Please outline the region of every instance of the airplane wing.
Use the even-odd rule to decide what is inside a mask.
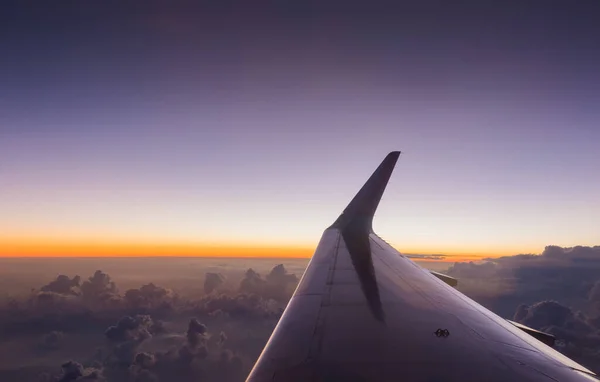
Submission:
[[[598,381],[594,373],[566,357],[514,325],[481,306],[456,290],[440,277],[429,272],[398,252],[372,231],[372,219],[400,153],[392,152],[387,156],[333,225],[327,228],[290,302],[247,380],[251,382],[272,381],[415,381],[429,382],[448,381]]]

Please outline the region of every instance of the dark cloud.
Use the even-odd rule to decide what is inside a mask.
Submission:
[[[110,275],[98,270],[79,286],[81,293],[71,293],[77,290],[75,278],[59,277],[46,290],[32,293],[31,297],[0,306],[0,320],[2,331],[18,337],[38,333],[38,340],[32,349],[31,357],[51,356],[49,351],[60,349],[51,353],[53,358],[72,349],[79,362],[65,363],[64,371],[58,375],[51,369],[46,372],[38,372],[39,380],[46,382],[95,380],[112,382],[151,381],[218,381],[222,382],[243,381],[258,356],[288,301],[273,299],[274,289],[293,289],[297,281],[296,276],[289,274],[283,266],[276,266],[264,279],[256,272],[248,272],[248,277],[264,287],[255,289],[259,294],[223,292],[182,299],[170,290],[151,283],[126,291],[122,296]],[[181,319],[191,316],[197,317],[187,320],[186,329],[181,328]],[[97,341],[98,335],[104,332],[105,341]],[[63,287],[68,279],[71,290]],[[213,326],[216,330],[211,333],[208,326]]]
[[[63,374],[57,382],[72,382],[95,381],[105,381],[101,371],[96,369],[90,368],[86,369],[79,363],[73,361],[69,361],[61,366]]]
[[[223,275],[219,273],[207,272],[205,276],[204,287],[204,292],[208,294],[212,292],[218,288],[224,283],[225,279]]]
[[[210,371],[212,372],[214,380],[233,381],[242,381],[245,374],[243,360],[238,356],[229,350],[225,350],[220,353],[218,361],[212,366]]]
[[[495,276],[497,271],[497,264],[490,261],[480,263],[472,262],[456,263],[448,269],[447,273],[452,276],[458,278],[481,279],[487,279],[491,276]]]
[[[131,373],[134,377],[133,382],[160,382],[160,380],[158,376],[153,373],[149,370],[145,369],[142,369],[138,371],[132,371],[132,373]]]
[[[272,268],[271,272],[266,277],[268,283],[276,285],[282,285],[286,286],[289,284],[297,283],[298,279],[295,274],[289,274],[282,263]]]
[[[513,320],[517,322],[522,322],[522,321],[529,313],[529,306],[524,304],[522,304],[518,306],[516,311],[513,317]]]
[[[556,326],[561,327],[566,324],[567,319],[573,319],[573,314],[570,308],[562,305],[555,301],[543,301],[530,306],[521,305],[517,310],[519,316],[518,318],[516,313],[514,319],[528,326],[535,328],[544,328],[550,326]]]
[[[109,342],[111,351],[107,363],[111,370],[109,371],[113,374],[125,373],[126,368],[133,363],[140,346],[143,342],[151,338],[153,334],[154,323],[151,317],[147,315],[137,315],[133,317],[127,316],[120,319],[117,324],[109,327],[105,332],[105,336]]]
[[[74,276],[72,279],[65,275],[59,275],[56,279],[52,281],[48,284],[39,288],[43,292],[51,292],[64,295],[79,295],[80,293],[79,289],[80,285],[80,276]]]
[[[219,336],[218,343],[219,345],[223,345],[227,340],[227,337],[225,333],[223,332],[221,332]]]
[[[84,309],[79,302],[77,297],[70,295],[61,294],[54,292],[39,292],[29,301],[30,307],[32,306],[39,311],[47,313],[58,312],[71,312]]]
[[[134,359],[134,364],[140,367],[147,369],[153,367],[156,361],[154,354],[142,352],[137,354]]]
[[[285,305],[271,299],[266,299],[256,294],[248,294],[242,293],[235,295],[226,295],[206,296],[199,300],[195,309],[198,313],[215,317],[227,317],[244,319],[253,318],[271,318],[280,316]]]
[[[158,382],[163,381],[221,381],[225,382],[242,381],[249,370],[240,356],[229,350],[220,350],[211,346],[208,340],[210,336],[207,326],[193,317],[189,321],[184,342],[177,348],[153,354],[142,352],[137,354],[128,369],[129,375],[129,380]]]
[[[187,340],[190,347],[195,348],[206,341],[207,328],[204,324],[200,323],[196,318],[192,318],[189,323],[188,328],[186,335]]]
[[[589,247],[583,246],[578,246],[566,248],[555,246],[547,246],[540,255],[527,254],[521,255],[501,257],[493,260],[499,263],[516,264],[516,263],[534,265],[544,264],[548,265],[552,264],[559,265],[572,264],[587,265],[591,264],[595,267],[600,267],[600,246]]]
[[[150,331],[154,323],[151,317],[147,315],[136,315],[135,317],[125,316],[118,321],[116,325],[110,327],[105,331],[105,335],[108,340],[113,342],[136,341],[142,341],[152,336]]]
[[[265,288],[266,282],[257,272],[251,268],[246,271],[243,279],[241,280],[239,288],[240,292],[257,294],[259,295],[263,293]]]
[[[83,376],[84,369],[82,365],[76,362],[70,361],[61,366],[63,372],[63,376],[60,380],[61,382],[76,381],[79,377]]]
[[[595,370],[600,370],[600,357],[597,349],[600,345],[598,338],[600,327],[600,246],[588,247],[579,246],[568,248],[548,245],[540,255],[526,254],[489,259],[480,262],[456,263],[445,272],[459,280],[458,289],[493,311],[505,317],[514,315],[513,319],[533,328],[552,334],[556,337],[558,349],[579,362]]]
[[[598,309],[599,306],[600,308],[600,280],[597,280],[593,285],[590,290],[588,297],[589,301],[594,305],[594,308]]]
[[[151,283],[148,284],[144,285],[138,289],[130,289],[125,292],[124,298],[125,302],[129,308],[140,309],[147,311],[160,310],[167,311],[173,309],[173,304],[178,297],[169,289],[164,288]]]
[[[42,335],[52,331],[73,332],[84,330],[100,330],[124,316],[148,315],[165,318],[174,312],[178,297],[170,290],[151,283],[144,285],[138,289],[130,289],[122,297],[118,292],[116,285],[106,273],[98,271],[81,285],[81,293],[75,293],[75,288],[67,289],[66,285],[77,285],[77,277],[70,279],[66,276],[61,276],[38,292],[34,290],[29,297],[19,300],[11,300],[8,304],[0,305],[0,334],[8,336],[17,336],[23,334],[35,334]],[[162,320],[153,319],[151,331],[157,334],[165,330]]]
[[[600,328],[598,325],[600,321],[588,318],[583,312],[575,311],[568,307],[555,301],[542,301],[529,306],[525,305],[519,306],[514,316],[514,320],[533,328],[546,332],[555,336],[559,342],[558,348],[569,356],[577,359],[585,353],[589,356],[582,362],[588,366],[594,367],[600,364],[600,353],[596,352],[600,344]]]
[[[51,331],[43,336],[40,342],[40,346],[44,349],[49,350],[54,350],[59,348],[63,340],[64,334],[59,331]]]
[[[118,290],[115,283],[111,280],[110,276],[98,269],[90,278],[82,283],[81,288],[83,298],[90,303],[105,306],[114,307],[119,305],[121,301],[121,298],[118,294]]]
[[[600,247],[581,247],[563,248],[549,245],[540,255],[526,254],[489,259],[480,262],[456,263],[445,272],[459,280],[458,289],[494,311],[504,316],[511,316],[516,306],[522,303],[528,304],[551,299],[569,302],[581,307],[590,306],[588,298],[592,296],[591,291],[600,274]]]
[[[255,271],[251,268],[247,270],[244,277],[240,283],[239,291],[246,293],[259,295],[263,297],[280,301],[285,300],[289,300],[294,288],[298,282],[298,277],[294,274],[289,274],[282,263],[274,267],[264,279]]]

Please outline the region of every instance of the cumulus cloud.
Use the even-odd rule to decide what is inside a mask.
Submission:
[[[187,331],[186,336],[188,343],[193,349],[197,347],[206,340],[207,328],[204,324],[200,323],[196,318],[190,320]]]
[[[449,270],[457,275],[461,274],[466,277],[480,277],[481,274],[488,275],[508,269],[523,268],[549,268],[571,266],[578,268],[589,267],[596,269],[600,268],[600,246],[590,247],[579,246],[568,248],[564,248],[556,246],[547,246],[542,253],[538,255],[532,254],[522,254],[511,256],[507,256],[496,258],[489,258],[482,262],[475,263],[471,262],[467,263],[455,263]]]
[[[58,382],[72,382],[95,381],[105,381],[101,371],[96,369],[90,368],[86,369],[79,363],[72,361],[70,361],[65,363],[61,366],[63,374],[58,380]]]
[[[571,320],[575,318],[571,309],[555,301],[542,301],[531,306],[521,305],[517,310],[517,314],[515,314],[514,319],[528,326],[541,329],[550,326],[556,326],[560,327],[565,325],[567,320]]]
[[[588,297],[589,301],[591,302],[594,309],[600,313],[600,280],[597,280],[593,285],[590,290]]]
[[[204,291],[208,294],[214,291],[218,288],[224,283],[225,279],[223,275],[219,273],[207,272],[205,276],[204,287]]]
[[[128,368],[128,380],[139,381],[151,381],[155,382],[168,381],[220,381],[225,382],[242,381],[247,372],[243,359],[230,350],[219,351],[215,347],[212,351],[207,341],[210,336],[206,325],[195,318],[191,318],[188,324],[184,342],[177,348],[162,352],[153,353],[141,352],[135,356],[132,363]]]
[[[297,283],[298,279],[295,274],[289,274],[282,263],[272,268],[271,272],[267,276],[266,278],[269,283],[276,285],[283,285],[287,286],[289,284]]]
[[[459,279],[458,289],[488,308],[505,317],[509,317],[514,313],[513,319],[526,325],[552,334],[556,337],[558,344],[565,344],[559,349],[590,368],[600,370],[600,357],[597,350],[600,345],[598,338],[600,327],[600,246],[588,247],[579,246],[568,248],[548,245],[540,255],[524,254],[488,259],[480,262],[456,263],[446,271],[450,275]]]
[[[227,317],[244,319],[253,318],[272,318],[280,316],[284,307],[283,304],[271,299],[266,299],[258,295],[241,293],[236,295],[224,295],[208,296],[204,297],[198,301],[195,311],[201,314],[210,315],[214,317]]]
[[[523,324],[548,333],[554,335],[562,344],[562,350],[570,356],[576,358],[584,352],[590,355],[595,354],[595,362],[600,362],[600,355],[595,351],[600,345],[600,341],[598,321],[591,319],[583,313],[579,311],[574,311],[570,308],[555,301],[541,301],[530,306],[524,305],[519,306],[513,319]],[[585,363],[589,364],[589,359]]]
[[[105,335],[108,340],[113,342],[136,341],[142,341],[152,336],[151,331],[150,331],[154,323],[151,317],[147,315],[136,315],[135,317],[125,316],[118,321],[116,325],[110,327],[105,331]]]
[[[80,285],[80,276],[74,276],[72,279],[65,275],[59,275],[56,279],[45,285],[39,289],[43,292],[50,292],[63,295],[79,295],[80,293],[79,289]]]
[[[74,381],[78,379],[79,377],[83,376],[84,369],[82,365],[76,362],[70,361],[61,366],[63,371],[63,375],[60,380],[61,382]]]
[[[266,282],[260,275],[260,274],[251,268],[246,271],[243,279],[241,280],[239,290],[241,292],[257,294],[263,294]]]
[[[43,336],[40,342],[41,348],[47,350],[54,350],[59,348],[64,336],[63,332],[57,331],[51,331]]]
[[[487,307],[504,316],[509,316],[520,303],[531,304],[540,301],[555,299],[559,301],[571,301],[582,304],[590,298],[596,298],[596,292],[591,291],[600,274],[600,247],[581,247],[564,248],[548,245],[540,255],[526,254],[489,259],[481,262],[456,263],[445,272],[459,280],[458,290],[476,299]]]
[[[251,268],[247,270],[244,277],[240,283],[239,291],[244,293],[255,294],[268,298],[280,301],[289,299],[293,291],[293,287],[298,283],[298,277],[294,274],[289,274],[283,264],[279,264],[274,267],[264,280],[260,274],[255,271]]]
[[[212,276],[211,294],[181,298],[170,290],[150,282],[120,294],[116,284],[108,274],[98,270],[83,282],[76,277],[60,276],[39,291],[34,291],[28,299],[17,301],[0,308],[1,332],[15,336],[36,334],[40,338],[32,350],[31,357],[55,357],[66,353],[71,349],[79,362],[67,362],[59,376],[51,370],[40,374],[40,381],[49,382],[67,381],[156,382],[177,380],[182,382],[200,380],[225,382],[242,381],[258,356],[282,312],[298,279],[282,266],[275,266],[264,278],[254,271],[247,272],[246,280],[258,287],[251,289],[257,293],[233,292],[224,289],[217,294],[224,276]],[[187,320],[186,329],[181,328],[181,320],[191,316],[197,317]],[[98,335],[104,332],[104,341],[97,341]],[[288,290],[274,299],[276,289],[280,294],[283,289]],[[209,325],[214,325],[215,333],[209,332]],[[90,343],[84,346],[83,338]]]
[[[104,306],[116,306],[121,302],[121,298],[118,294],[118,291],[115,282],[112,281],[109,275],[98,269],[90,278],[82,283],[81,289],[84,300],[94,304],[98,304]]]
[[[219,336],[218,343],[219,345],[223,345],[226,342],[227,338],[226,334],[222,331]]]
[[[15,336],[36,334],[39,339],[32,348],[31,357],[55,357],[68,351],[76,343],[73,353],[79,362],[69,361],[58,375],[51,371],[40,374],[40,380],[47,382],[92,380],[114,382],[172,381],[242,381],[259,354],[282,312],[298,280],[294,274],[290,274],[283,265],[276,265],[264,277],[251,268],[246,272],[237,293],[223,287],[226,276],[211,271],[198,283],[209,293],[182,298],[169,289],[150,283],[120,293],[114,280],[106,273],[100,270],[85,278],[61,275],[23,300],[15,301],[0,308],[0,321],[2,332]],[[104,331],[104,342],[94,340]],[[183,319],[188,321],[185,329],[180,326]],[[80,338],[85,338],[89,345],[82,345]],[[213,326],[216,330],[211,333],[208,326]]]
[[[130,289],[125,292],[124,299],[126,304],[131,308],[149,310],[155,310],[157,309],[168,310],[172,309],[172,305],[177,296],[169,289],[164,288],[151,283],[149,283],[137,289]]]
[[[136,365],[146,369],[153,367],[156,361],[154,354],[144,352],[140,353],[139,353],[135,356],[134,363]]]
[[[456,263],[447,270],[448,274],[458,278],[483,279],[487,279],[496,275],[498,268],[497,264],[493,262],[489,261],[479,263],[470,261],[472,262]]]

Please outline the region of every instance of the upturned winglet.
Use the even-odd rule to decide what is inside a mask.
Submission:
[[[333,224],[332,228],[344,229],[350,225],[355,227],[359,226],[365,230],[372,231],[372,224],[373,218],[393,170],[401,152],[399,151],[394,151],[389,153],[344,210],[343,212]]]

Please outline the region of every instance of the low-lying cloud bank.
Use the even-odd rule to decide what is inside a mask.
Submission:
[[[269,337],[298,281],[298,277],[288,272],[283,265],[276,265],[265,276],[250,268],[241,277],[212,270],[198,275],[197,287],[199,294],[183,297],[167,288],[151,283],[122,291],[108,274],[98,270],[88,277],[61,275],[32,292],[28,298],[8,301],[0,309],[0,381],[17,381],[63,382],[78,381],[132,382],[191,381],[243,381]],[[468,263],[456,263],[445,272],[459,279],[459,290],[501,315],[555,335],[558,340],[558,349],[593,370],[600,371],[600,247],[584,247],[564,248],[549,246],[539,255],[519,255]]]
[[[480,262],[456,263],[445,272],[459,280],[458,289],[502,316],[513,319],[526,325],[553,334],[558,340],[558,348],[566,354],[600,373],[600,246],[563,248],[556,246],[548,246],[540,255],[524,254],[484,260]]]
[[[561,301],[565,300],[576,304],[576,308],[581,309],[589,306],[588,296],[592,288],[600,278],[600,246],[592,247],[583,247],[563,248],[555,246],[548,246],[540,255],[526,254],[489,259],[479,262],[456,263],[446,271],[450,275],[459,279],[459,290],[473,297],[481,299],[485,302],[495,300],[494,309],[504,314],[508,313],[505,308],[513,310],[515,305],[502,306],[507,297],[515,296],[521,299],[520,303],[531,304],[540,301],[552,299]]]
[[[204,294],[194,298],[182,298],[172,291],[151,283],[121,293],[109,275],[99,270],[84,281],[78,276],[61,275],[38,290],[33,290],[29,299],[11,300],[0,309],[0,338],[33,343],[28,352],[20,357],[21,364],[4,365],[0,368],[10,369],[10,373],[4,375],[0,370],[0,379],[8,381],[28,379],[19,374],[22,367],[23,375],[29,375],[25,366],[34,364],[39,369],[45,369],[36,378],[42,382],[95,381],[121,382],[172,381],[243,381],[272,331],[298,281],[296,276],[288,273],[283,265],[276,265],[265,278],[251,268],[247,270],[236,291],[224,289],[225,275],[207,271],[204,278]],[[43,364],[48,360],[70,352],[71,357],[54,366]]]

